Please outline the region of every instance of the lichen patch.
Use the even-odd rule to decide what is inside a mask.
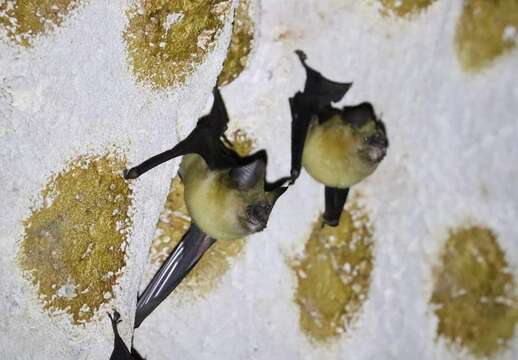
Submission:
[[[164,208],[161,213],[152,245],[149,262],[156,267],[160,266],[167,258],[173,249],[180,241],[190,226],[191,219],[184,200],[184,186],[178,176],[173,179]],[[182,282],[176,292],[192,294],[196,296],[203,296],[216,287],[220,278],[227,272],[233,260],[244,251],[245,239],[238,240],[222,240],[216,241]],[[238,130],[232,136],[230,140],[235,150],[242,156],[250,154],[254,144],[253,140],[242,131]]]
[[[5,29],[9,38],[20,45],[27,46],[31,46],[31,40],[35,37],[42,34],[48,33],[53,30],[56,26],[60,26],[65,18],[83,2],[79,0],[5,0],[0,3],[0,26]]]
[[[355,202],[348,204],[341,216],[340,223],[337,227],[322,226],[322,221],[320,217],[315,223],[310,236],[305,245],[303,255],[291,261],[291,266],[296,276],[297,284],[294,300],[299,307],[300,315],[299,319],[301,329],[311,339],[318,342],[325,342],[333,339],[344,333],[357,316],[368,294],[373,264],[373,231],[366,210]]]
[[[132,191],[122,175],[122,170],[126,168],[126,161],[113,153],[100,156],[82,156],[70,162],[64,170],[49,180],[42,192],[43,206],[32,210],[30,214],[23,222],[25,232],[20,244],[19,263],[27,277],[35,287],[45,310],[49,312],[66,312],[71,316],[73,323],[78,324],[91,320],[101,305],[107,303],[113,296],[113,289],[122,273],[125,262],[125,251],[128,232],[132,222],[128,214],[131,203]]]
[[[496,58],[504,54],[512,49],[517,45],[518,39],[518,0],[501,0],[497,1],[477,0],[465,0],[462,14],[457,24],[455,36],[455,45],[457,56],[462,66],[466,71],[471,72],[480,70],[491,64]]]
[[[240,0],[239,4],[236,10],[236,14],[234,20],[231,40],[227,56],[223,65],[223,69],[218,79],[218,84],[221,86],[227,85],[236,79],[246,67],[248,62],[250,53],[252,49],[252,44],[254,37],[254,33],[255,27],[252,12],[251,2],[254,0]]]
[[[128,25],[123,34],[127,47],[130,65],[138,81],[147,83],[156,89],[161,89],[182,83],[206,57],[209,51],[213,49],[231,7],[231,0],[159,1],[140,0],[127,11]]]
[[[401,17],[407,17],[411,16],[423,11],[431,5],[431,4],[437,0],[380,0],[383,7],[382,10],[382,15],[395,15]]]
[[[459,345],[478,357],[491,357],[504,348],[513,336],[518,317],[518,300],[515,281],[510,271],[509,266],[493,232],[486,228],[475,226],[452,231],[440,256],[440,264],[435,270],[433,293],[430,300],[438,320],[437,335],[443,337],[453,344]]]

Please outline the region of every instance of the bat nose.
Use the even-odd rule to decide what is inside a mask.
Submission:
[[[388,146],[388,142],[386,138],[383,134],[377,133],[367,138],[367,142],[369,146],[372,146],[377,147],[381,149],[386,149]]]
[[[375,162],[379,162],[385,157],[388,144],[386,137],[382,134],[378,133],[370,136],[366,139],[367,147],[367,154],[371,161]]]
[[[247,207],[247,212],[248,222],[250,226],[252,231],[256,232],[261,231],[266,227],[269,217],[271,210],[271,206],[263,203],[251,205]]]

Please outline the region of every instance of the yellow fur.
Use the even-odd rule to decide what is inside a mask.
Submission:
[[[246,208],[246,204],[236,189],[229,188],[229,182],[225,178],[227,175],[227,171],[210,171],[204,161],[200,156],[193,154],[184,156],[181,166],[181,173],[185,188],[185,201],[190,214],[193,220],[200,228],[203,232],[212,237],[219,240],[231,240],[240,238],[248,234],[239,221],[239,216],[243,214]]]
[[[361,157],[358,152],[362,137],[350,126],[344,123],[338,115],[336,115],[324,123],[319,125],[316,121],[313,121],[308,132],[304,147],[302,163],[307,172],[317,181],[327,186],[337,188],[347,188],[357,183],[372,173],[376,169],[376,164],[370,163]]]

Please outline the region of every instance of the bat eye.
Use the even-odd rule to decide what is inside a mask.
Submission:
[[[260,203],[258,204],[251,205],[247,207],[247,213],[248,221],[250,225],[255,228],[254,231],[258,231],[262,230],[266,226],[271,210],[271,206],[267,204]]]

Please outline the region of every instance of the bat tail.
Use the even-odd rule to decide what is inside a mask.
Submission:
[[[341,214],[347,198],[349,190],[349,188],[343,189],[333,188],[325,186],[325,211],[323,217],[323,222],[329,226],[336,227],[339,223]]]
[[[208,250],[215,240],[204,233],[193,223],[188,231],[153,278],[139,298],[137,304],[135,319],[135,328],[139,327],[146,317],[150,315],[154,310],[180,283],[183,279],[192,269],[200,259],[204,253]]]

